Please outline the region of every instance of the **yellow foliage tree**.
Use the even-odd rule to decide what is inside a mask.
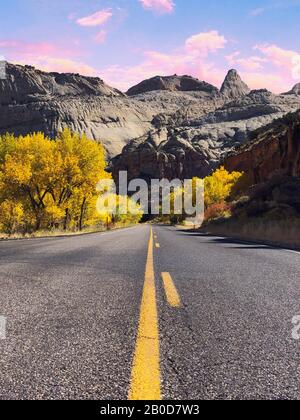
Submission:
[[[14,197],[25,201],[24,207],[29,207],[35,216],[37,230],[41,227],[45,214],[45,200],[50,191],[54,188],[60,177],[60,164],[55,142],[45,138],[43,134],[37,132],[37,134],[20,137],[14,139],[14,143],[6,153],[1,166],[2,180],[2,187],[6,190],[2,193],[9,198]]]
[[[42,229],[60,228],[65,229],[82,229],[87,226],[101,223],[101,215],[97,215],[96,204],[99,193],[95,187],[100,180],[112,178],[110,174],[106,172],[105,152],[102,145],[94,141],[65,129],[55,140],[49,139],[42,133],[16,137],[8,134],[0,137],[0,230],[12,232],[18,230],[31,231]],[[128,215],[128,220],[132,216]]]
[[[1,231],[10,235],[16,232],[23,226],[24,218],[24,212],[22,204],[17,202],[13,200],[4,200],[0,205],[0,231]]]
[[[84,219],[90,205],[95,203],[93,199],[96,194],[96,189],[97,182],[101,179],[107,179],[112,176],[106,172],[105,153],[103,146],[95,142],[88,139],[85,135],[81,136],[77,134],[72,133],[69,129],[65,129],[59,136],[57,143],[57,147],[60,153],[62,160],[62,177],[54,197],[57,204],[65,208],[65,213],[64,228],[67,228],[68,221],[75,217],[77,221],[78,227],[81,231],[84,225]],[[71,197],[73,204],[69,206]]]
[[[204,181],[204,203],[206,211],[206,215],[228,215],[230,206],[226,205],[226,201],[230,199],[232,195],[239,193],[239,191],[243,189],[244,174],[239,172],[228,172],[223,166],[215,171],[212,175],[205,178]],[[192,187],[190,191],[186,191],[184,187],[179,188],[172,192],[169,197],[171,210],[170,215],[161,215],[161,218],[164,222],[179,223],[183,222],[187,217],[183,209],[182,213],[178,214],[175,211],[175,201],[178,197],[187,198],[192,194],[191,198],[194,206],[197,195],[196,190],[197,183],[202,180],[193,177],[192,182]]]
[[[230,196],[233,189],[236,185],[243,175],[244,174],[239,172],[235,172],[229,173],[223,166],[215,171],[212,175],[207,177],[204,179],[205,197],[205,207],[207,208],[212,205],[226,201]]]
[[[122,196],[111,193],[106,193],[105,196],[98,198],[97,207],[97,211],[99,216],[103,223],[108,225],[112,223],[115,224],[125,225],[126,224],[135,224],[140,222],[143,216],[143,212],[141,206],[127,196]]]

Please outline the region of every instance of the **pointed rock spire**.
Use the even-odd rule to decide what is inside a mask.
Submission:
[[[221,92],[226,99],[233,99],[231,100],[237,99],[250,93],[250,90],[248,86],[244,83],[236,70],[232,69],[228,73],[225,79],[221,88]]]
[[[292,90],[284,94],[287,95],[300,95],[300,83],[296,84],[292,89]]]

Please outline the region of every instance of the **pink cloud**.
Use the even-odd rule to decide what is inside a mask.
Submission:
[[[200,33],[191,37],[186,40],[185,44],[185,48],[187,52],[194,54],[207,55],[208,53],[215,52],[220,49],[224,48],[227,42],[224,36],[220,35],[217,30],[208,32]]]
[[[292,50],[287,50],[273,44],[261,44],[254,47],[256,53],[248,56],[244,55],[238,50],[224,56],[221,51],[228,45],[227,39],[217,31],[209,31],[194,35],[186,39],[183,43],[167,53],[155,50],[144,51],[138,64],[125,66],[113,65],[100,69],[84,62],[84,52],[77,39],[67,46],[53,44],[49,42],[29,42],[11,39],[6,40],[0,39],[0,50],[8,61],[23,64],[29,64],[46,71],[71,72],[94,76],[99,76],[115,87],[124,90],[146,78],[150,78],[156,75],[188,74],[216,85],[220,86],[229,67],[236,67],[247,84],[252,88],[266,88],[276,93],[290,90],[293,85],[300,81],[300,53]],[[107,31],[100,28],[99,32],[94,35],[94,41],[100,44],[106,41]]]
[[[78,50],[71,47],[66,48],[49,43],[31,43],[23,41],[13,40],[0,40],[0,47],[5,53],[6,60],[16,63],[25,65],[27,64],[32,65],[42,70],[47,71],[78,73],[86,75],[97,75],[97,70],[90,66],[75,58],[78,54]],[[76,42],[73,43],[76,47]]]
[[[143,52],[143,58],[138,65],[123,67],[115,65],[100,70],[100,74],[107,82],[124,90],[144,79],[150,78],[156,75],[187,74],[209,82],[217,86],[221,85],[229,66],[216,63],[213,59],[215,54],[225,48],[228,42],[224,36],[215,31],[211,31],[194,35],[187,39],[182,46],[168,53],[157,51],[147,51]],[[260,49],[261,55],[242,56],[241,52],[237,51],[223,57],[231,67],[237,67],[246,83],[253,89],[260,89],[265,88],[275,93],[279,93],[290,90],[295,83],[295,77],[300,78],[300,54],[276,48],[269,48],[265,46]],[[221,54],[217,54],[218,60]]]
[[[227,61],[231,67],[235,66],[239,66],[244,69],[248,71],[255,71],[264,69],[264,65],[268,60],[264,58],[257,56],[244,57],[240,57],[240,52],[236,52],[232,54],[225,57]]]
[[[293,69],[292,71],[292,75],[295,80],[299,80],[300,78],[300,55],[295,57],[292,60]]]
[[[25,61],[27,60],[28,64],[37,57],[56,57],[61,58],[78,56],[76,44],[76,39],[72,44],[67,47],[46,42],[39,42],[35,43],[23,41],[15,40],[0,40],[0,49],[4,52],[7,59],[17,61],[15,60]]]
[[[245,80],[251,88],[255,89],[266,88],[275,93],[281,93],[290,90],[292,86],[300,80],[300,53],[282,48],[274,44],[260,44],[253,47],[253,48],[257,53],[257,55],[251,55],[248,57],[243,57],[239,51],[237,51],[225,57],[230,66],[235,66],[242,71],[241,72]]]
[[[50,43],[45,42],[39,43],[30,43],[22,41],[14,40],[0,40],[0,49],[5,50],[12,52],[16,54],[28,55],[43,54],[50,54],[54,53],[57,49],[55,45]]]
[[[294,80],[298,80],[300,77],[300,53],[296,52],[292,50],[288,50],[281,48],[274,44],[264,44],[262,45],[258,45],[253,48],[259,51],[268,59],[268,62],[280,68],[282,72],[286,74]]]
[[[81,26],[90,27],[100,26],[104,24],[109,20],[110,20],[113,15],[111,11],[111,9],[103,9],[93,14],[76,20],[76,23]]]
[[[30,64],[34,66],[39,69],[43,70],[47,72],[73,73],[77,73],[88,76],[98,76],[98,71],[94,68],[80,61],[55,57],[40,56],[30,60],[30,63],[26,62],[18,61],[19,64]]]
[[[94,41],[99,44],[103,44],[106,40],[107,36],[107,31],[103,30],[100,30],[102,31],[98,32],[94,38]]]
[[[209,55],[212,54],[225,47],[227,40],[216,31],[212,31],[197,34],[187,39],[182,46],[169,53],[164,53],[157,51],[145,51],[143,54],[143,60],[137,65],[133,66],[123,67],[116,65],[102,69],[100,73],[107,82],[124,90],[144,79],[152,77],[156,75],[187,74],[209,81],[215,84],[220,84],[224,77],[224,70],[216,67],[214,63],[210,61]]]
[[[173,0],[139,0],[145,9],[152,10],[160,14],[171,13],[174,11],[175,7]]]
[[[282,77],[281,75],[271,71],[266,71],[262,72],[241,72],[241,76],[246,83],[253,89],[267,89],[272,92],[276,93],[280,93],[285,92],[291,89],[292,83],[288,80]]]

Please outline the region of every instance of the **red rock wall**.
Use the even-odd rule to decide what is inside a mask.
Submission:
[[[275,130],[268,130],[257,138],[254,142],[238,151],[226,159],[224,165],[228,171],[242,171],[246,173],[253,184],[256,184],[267,181],[275,175],[279,174],[293,176],[300,176],[300,123],[289,126],[280,126],[280,128]]]

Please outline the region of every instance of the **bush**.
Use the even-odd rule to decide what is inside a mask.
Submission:
[[[231,207],[230,203],[223,202],[219,203],[213,204],[206,209],[205,214],[205,220],[208,221],[220,218],[229,217],[230,217],[231,213]]]

